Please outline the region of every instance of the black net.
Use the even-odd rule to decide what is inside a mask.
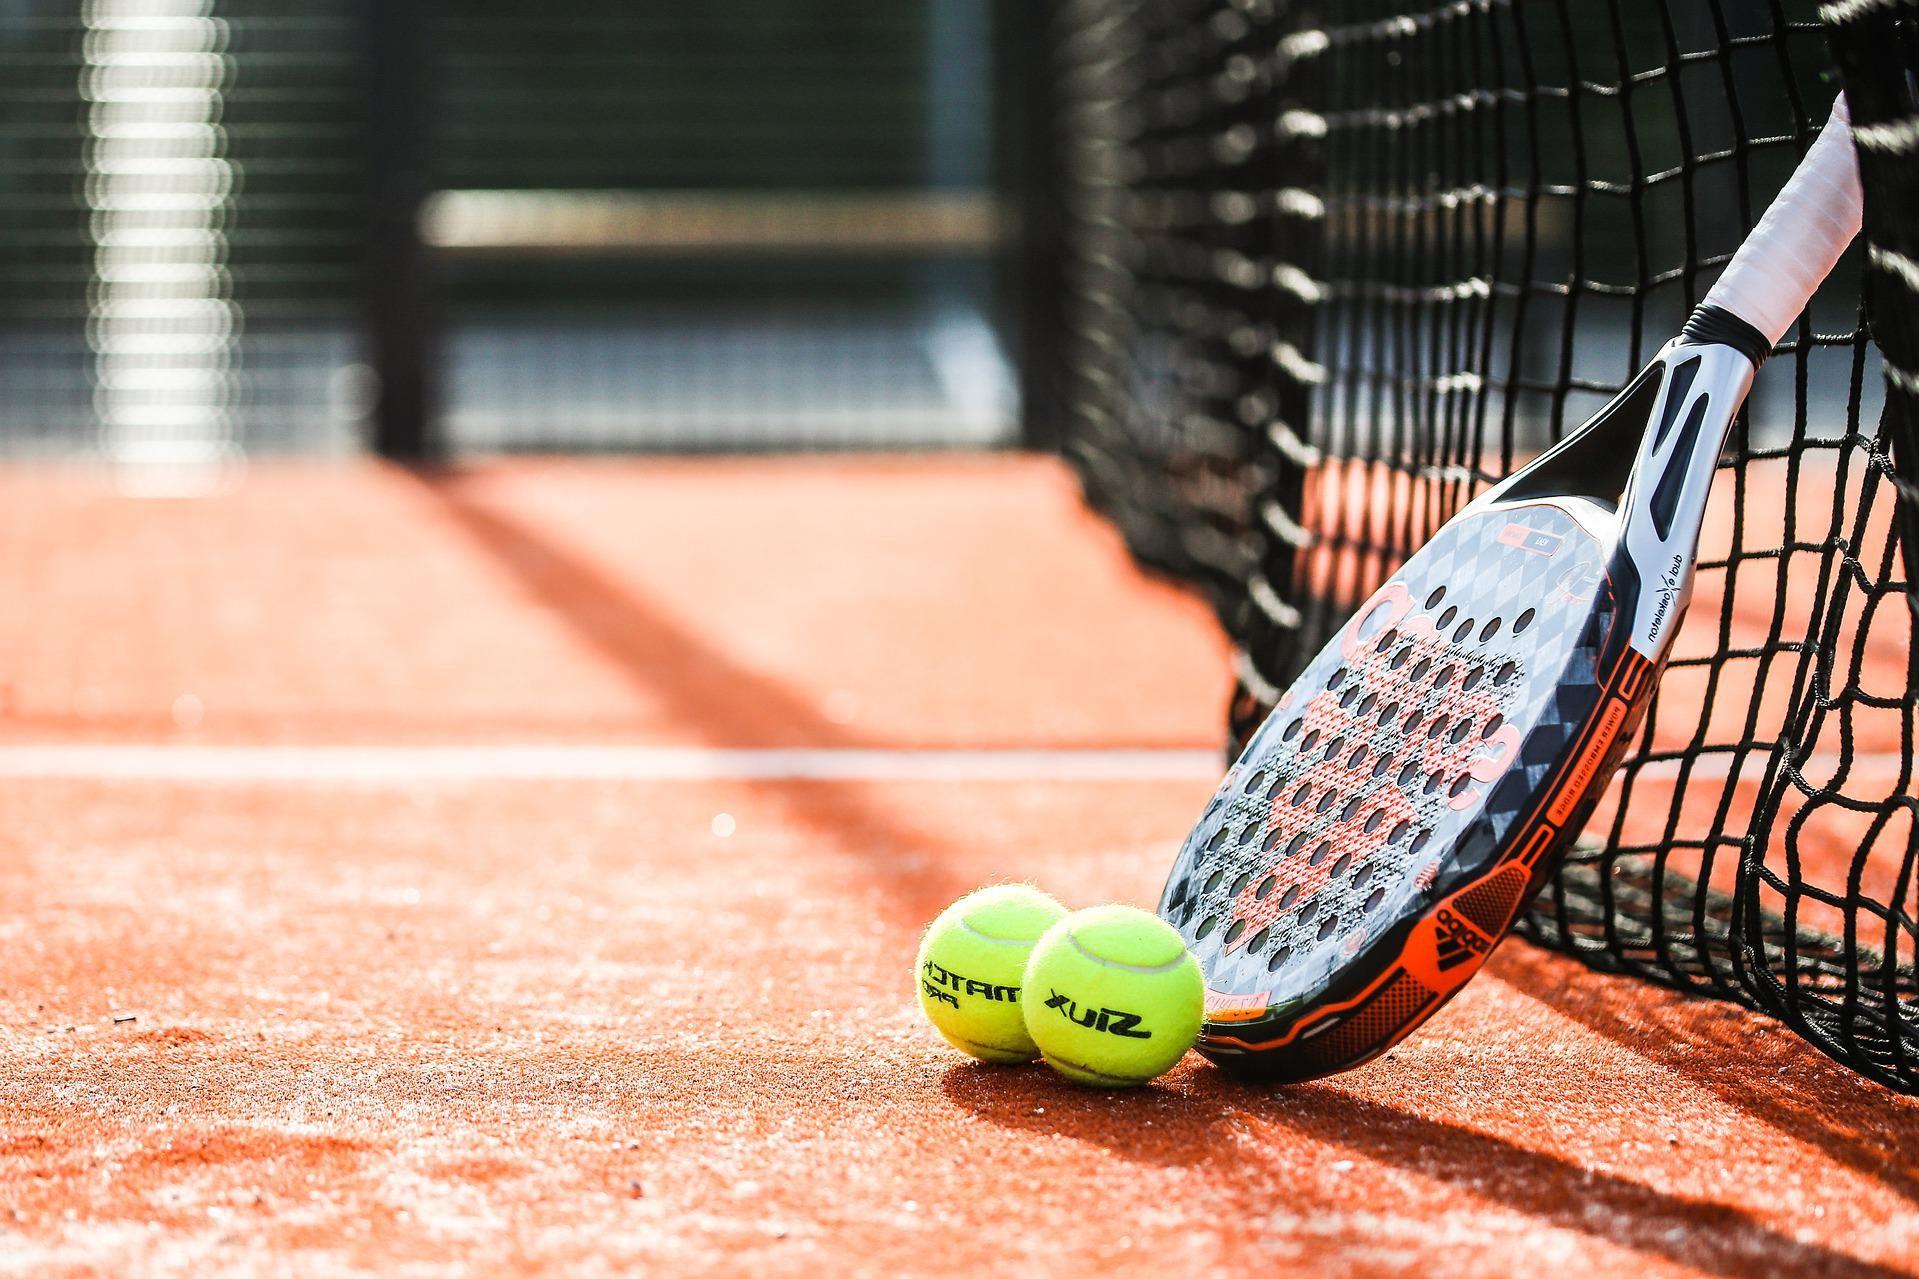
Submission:
[[[1474,495],[1590,415],[1675,333],[1810,142],[1841,86],[1851,89],[1868,206],[1867,230],[1765,369],[1721,463],[1692,611],[1644,730],[1586,838],[1522,925],[1528,936],[1606,967],[1741,1001],[1779,1016],[1835,1056],[1893,1087],[1919,1090],[1919,837],[1913,788],[1916,654],[1907,548],[1915,525],[1913,210],[1919,159],[1911,4],[1624,0],[1470,0],[1422,9],[1372,0],[1324,6],[1273,0],[1061,0],[1054,34],[1065,245],[1064,437],[1094,503],[1117,519],[1142,559],[1203,585],[1241,646],[1233,735],[1249,734],[1285,684],[1383,577]]]

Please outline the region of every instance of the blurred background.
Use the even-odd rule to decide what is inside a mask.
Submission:
[[[1108,51],[1067,75],[1110,32],[1069,6],[994,0],[717,0],[697,6],[401,0],[0,0],[0,453],[102,454],[162,489],[192,468],[275,451],[437,456],[483,452],[973,447],[1056,443],[1084,406],[1059,406],[1061,335],[1098,325],[1063,312],[1066,217],[1079,216],[1082,241],[1106,223],[1069,203],[1088,159],[1058,149],[1115,128],[1152,160],[1153,129],[1197,143],[1235,118],[1227,40]],[[1833,92],[1813,7],[1783,23],[1758,9],[1626,1],[1565,10],[1566,43],[1540,39],[1527,74],[1548,87],[1593,78],[1570,51],[1611,44],[1615,9],[1629,10],[1618,65],[1656,79],[1671,57],[1684,108],[1651,91],[1623,111],[1574,113],[1567,89],[1534,96],[1526,119],[1557,141],[1545,148],[1516,128],[1499,144],[1510,170],[1532,174],[1530,201],[1505,205],[1520,278],[1575,284],[1538,293],[1537,309],[1580,295],[1577,361],[1542,342],[1498,357],[1490,371],[1521,400],[1512,440],[1535,449],[1560,429],[1569,385],[1581,417],[1643,353],[1644,329],[1671,329],[1753,203],[1790,169],[1795,114],[1810,108],[1780,91],[1781,67],[1810,102]],[[1117,335],[1126,377],[1192,382],[1201,359],[1144,331]],[[1257,145],[1238,168],[1216,156],[1172,185],[1202,198],[1273,183],[1271,147]],[[1242,286],[1219,261],[1165,263],[1187,307]],[[1794,395],[1766,386],[1755,397],[1756,432],[1783,441],[1799,419]],[[1806,373],[1812,400],[1844,403],[1850,370],[1816,363]],[[1212,6],[1165,4],[1168,28],[1206,35]],[[1335,267],[1370,250],[1334,221],[1325,244]],[[1119,252],[1093,262],[1150,278],[1161,265]],[[1149,315],[1145,327],[1193,336],[1192,314]],[[1158,75],[1184,97],[1126,98]],[[1118,172],[1097,181],[1160,190],[1162,178]]]
[[[1006,59],[994,60],[994,19],[1013,7],[970,0],[723,0],[692,6],[577,0],[537,7],[497,0],[447,5],[349,0],[0,0],[0,402],[0,450],[15,454],[91,451],[165,475],[245,453],[381,451],[400,456],[481,451],[999,445],[1015,439],[1019,404],[1008,357],[1014,270],[1005,192],[1020,161]]]

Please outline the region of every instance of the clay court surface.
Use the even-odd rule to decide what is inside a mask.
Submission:
[[[919,928],[947,900],[987,880],[1030,877],[1072,902],[1154,902],[1171,852],[1209,793],[1230,677],[1228,650],[1201,604],[1138,573],[1056,464],[1030,459],[498,463],[429,478],[368,465],[256,467],[240,488],[188,502],[133,501],[72,470],[0,471],[0,1273],[28,1275],[432,1274],[1055,1275],[1758,1276],[1919,1274],[1919,1104],[1861,1080],[1763,1018],[1610,977],[1514,941],[1445,1013],[1385,1060],[1334,1081],[1274,1091],[1238,1085],[1195,1057],[1159,1085],[1116,1096],[1079,1091],[1044,1070],[969,1065],[921,1024],[909,971]]]

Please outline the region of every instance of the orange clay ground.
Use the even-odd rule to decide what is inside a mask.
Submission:
[[[373,467],[259,468],[232,494],[172,504],[118,499],[87,477],[49,469],[0,475],[0,1274],[412,1274],[1069,1275],[1745,1276],[1919,1274],[1919,1105],[1858,1079],[1762,1018],[1623,981],[1513,942],[1449,1010],[1384,1061],[1333,1081],[1273,1091],[1240,1086],[1194,1057],[1159,1085],[1116,1096],[1079,1091],[1038,1068],[969,1065],[920,1023],[909,970],[918,929],[946,900],[985,880],[1029,876],[1071,900],[1153,901],[1171,851],[1204,800],[1229,680],[1225,647],[1199,604],[1138,574],[1053,464],[1025,459],[497,464],[433,479]],[[746,781],[720,749],[763,748],[775,762],[837,749],[962,750],[1014,765],[1003,779]],[[1135,781],[1019,776],[1121,747],[1155,762]],[[716,776],[673,781],[629,747],[671,747]],[[508,747],[484,767],[446,747]],[[313,775],[261,778],[290,757]]]

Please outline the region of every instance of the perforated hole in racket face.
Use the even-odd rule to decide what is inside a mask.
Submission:
[[[1503,840],[1597,702],[1595,663],[1614,616],[1614,597],[1603,572],[1608,548],[1564,511],[1544,503],[1468,517],[1445,528],[1397,574],[1300,675],[1234,767],[1181,852],[1160,910],[1181,931],[1207,970],[1210,1001],[1243,997],[1274,1009],[1313,1000],[1374,941],[1497,858]]]

